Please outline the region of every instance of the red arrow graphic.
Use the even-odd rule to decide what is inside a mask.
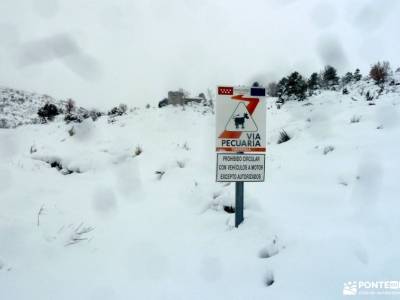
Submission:
[[[230,98],[234,100],[245,101],[249,101],[249,102],[246,106],[247,109],[250,114],[251,115],[252,115],[256,108],[259,102],[259,98],[249,98],[245,97],[242,95],[235,95],[237,96],[233,96]],[[219,137],[220,138],[237,139],[241,137],[242,132],[238,131],[230,131],[224,130]]]

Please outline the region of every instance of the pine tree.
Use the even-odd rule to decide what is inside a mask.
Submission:
[[[297,72],[294,72],[289,76],[288,81],[288,95],[291,97],[297,98],[297,100],[301,101],[305,99],[306,97],[307,84],[306,83],[302,76],[302,75]]]
[[[318,73],[314,72],[314,74],[313,72],[307,82],[307,85],[309,90],[309,94],[311,95],[317,90],[320,88],[321,81],[321,77]]]
[[[279,99],[283,102],[289,100],[296,100],[301,101],[306,98],[307,84],[303,78],[302,75],[297,72],[293,72],[289,77],[282,78],[278,84],[278,93]]]
[[[353,74],[351,72],[347,72],[342,78],[341,81],[343,86],[344,86],[352,82],[353,80]]]
[[[287,85],[288,79],[285,77],[284,77],[278,82],[277,87],[277,95],[279,99],[280,102],[284,103],[287,97],[286,91],[287,89]]]
[[[355,82],[356,80],[356,82],[361,80],[362,78],[362,76],[360,72],[360,69],[357,68],[354,73],[353,78]]]
[[[335,68],[329,65],[325,67],[325,68],[322,75],[323,83],[324,87],[328,89],[334,88],[334,87],[338,85],[339,81],[339,77],[337,76],[337,72]]]

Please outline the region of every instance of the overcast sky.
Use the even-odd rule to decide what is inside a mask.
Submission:
[[[169,89],[183,88],[195,94],[220,84],[250,84],[254,79],[266,84],[296,69],[308,77],[312,71],[319,71],[326,64],[332,64],[342,72],[360,67],[365,74],[370,65],[379,60],[389,60],[394,68],[400,66],[400,0],[339,0],[331,1],[309,0],[146,0],[0,0],[0,85],[40,92],[63,98],[72,97],[81,105],[104,108],[123,102],[132,105],[142,106],[147,103],[155,104],[164,97]]]

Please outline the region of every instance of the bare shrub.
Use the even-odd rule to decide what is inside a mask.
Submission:
[[[157,179],[160,180],[161,180],[163,176],[165,173],[165,171],[156,171],[155,174],[157,175]]]
[[[87,234],[94,230],[94,228],[90,226],[84,226],[84,224],[82,223],[77,227],[75,228],[69,239],[66,243],[65,246],[75,245],[76,244],[83,241],[88,240],[88,237],[86,237]]]
[[[89,111],[89,116],[93,119],[91,120],[95,121],[105,113],[103,113],[94,109]]]
[[[35,145],[32,145],[30,148],[30,154],[36,153],[37,151],[37,149]]]
[[[120,105],[119,103],[119,108],[120,114],[126,114],[128,110],[128,106],[125,104],[121,103]]]
[[[334,149],[334,146],[330,145],[325,147],[324,146],[323,153],[325,155],[326,155],[330,152],[334,151],[335,147]]]
[[[291,138],[287,133],[286,131],[282,129],[280,133],[280,136],[277,142],[277,144],[279,144],[289,141]]]
[[[268,287],[274,284],[275,281],[274,276],[272,272],[268,272],[268,275],[267,273],[264,280],[265,286],[267,286]]]
[[[177,161],[177,164],[179,168],[184,168],[185,166],[185,162],[181,161]]]
[[[139,156],[143,151],[141,147],[139,146],[136,147],[134,152],[135,156]]]
[[[389,62],[385,61],[381,62],[379,62],[373,65],[370,70],[369,74],[372,79],[378,84],[381,84],[387,81],[387,79],[390,73],[390,66]]]
[[[276,82],[272,82],[268,84],[267,89],[268,95],[272,97],[278,97],[278,84]]]
[[[187,142],[185,142],[182,147],[184,150],[189,151],[190,149],[190,148]]]
[[[354,114],[350,120],[350,123],[359,123],[361,119],[361,116],[355,115]]]
[[[75,130],[73,125],[68,131],[69,136],[74,136],[75,134]]]
[[[39,210],[37,216],[37,225],[39,228],[40,224],[40,216],[44,214],[45,207],[44,209],[44,203]]]
[[[228,213],[228,214],[232,214],[235,213],[235,207],[231,206],[223,206],[224,211]]]
[[[75,109],[76,105],[74,100],[70,99],[68,99],[66,103],[65,108],[66,114],[71,114]]]

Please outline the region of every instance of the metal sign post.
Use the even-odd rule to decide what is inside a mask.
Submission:
[[[223,152],[217,154],[217,161],[216,182],[235,182],[235,227],[237,227],[244,221],[244,182],[263,182],[265,175],[265,157],[264,153],[266,149],[266,121],[265,88],[261,87],[243,87],[221,86],[218,89],[216,110],[216,152]]]
[[[244,182],[236,182],[235,185],[235,227],[237,227],[243,222],[244,218]]]

